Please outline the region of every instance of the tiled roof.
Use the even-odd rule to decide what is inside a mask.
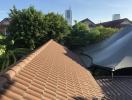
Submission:
[[[6,26],[10,24],[11,18],[4,18],[0,23],[0,25],[2,25]]]
[[[115,76],[112,80],[111,77],[106,77],[106,76],[104,77],[99,77],[98,76],[97,81],[103,90],[105,94],[105,96],[107,99],[108,100],[132,100],[132,77],[130,76]]]
[[[128,21],[131,25],[132,23],[129,19],[125,18],[123,19],[121,19],[110,21],[97,24],[96,23],[97,26],[101,25],[106,27],[110,27],[119,28],[123,25],[120,25],[123,23],[121,22]]]
[[[79,99],[81,98],[85,98],[89,100],[92,100],[93,97],[99,97],[103,95],[101,89],[95,80],[92,76],[90,72],[83,68],[79,59],[76,55],[64,47],[60,45],[52,40],[50,40],[50,41],[40,48],[33,53],[28,56],[24,59],[22,60],[11,68],[4,74],[0,76],[0,100],[86,100],[84,99]]]

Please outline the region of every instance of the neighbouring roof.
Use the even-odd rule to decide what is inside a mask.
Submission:
[[[99,77],[98,76],[97,81],[103,90],[105,94],[106,99],[107,98],[106,100],[132,100],[132,76],[117,76],[112,79],[110,78],[112,77],[108,77],[104,76],[106,77]]]
[[[90,27],[95,27],[97,25],[95,23],[90,20],[90,19],[87,18],[81,21],[80,22],[88,24]]]
[[[6,72],[0,76],[0,100],[68,100],[83,100],[79,98],[85,98],[89,100],[90,100],[94,97],[98,97],[103,96],[102,90],[101,89],[89,71],[84,68],[80,60],[75,54],[59,44],[52,40],[50,40],[50,41],[40,48],[28,56],[24,59],[20,61]]]
[[[114,71],[125,68],[132,68],[132,45],[131,47],[132,39],[132,26],[128,26],[117,33],[113,35],[109,38],[96,44],[92,45],[88,47],[84,48],[83,53],[86,55],[88,55],[87,58],[90,56],[92,60],[91,59],[91,64],[94,65],[98,66],[96,67],[101,67],[107,69],[111,70],[109,71]],[[86,59],[87,60],[85,57],[84,60]]]
[[[5,26],[9,25],[11,20],[11,18],[4,18],[0,23],[0,25]]]
[[[119,28],[129,25],[131,25],[132,23],[129,19],[125,18],[123,19],[115,20],[101,23],[95,25],[97,25],[97,26],[101,25],[105,27],[108,27]]]

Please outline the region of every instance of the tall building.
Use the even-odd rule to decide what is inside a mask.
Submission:
[[[72,26],[72,11],[70,7],[69,9],[65,10],[65,18],[70,26],[71,24]]]
[[[120,19],[120,14],[113,14],[113,16],[112,20],[116,20]]]

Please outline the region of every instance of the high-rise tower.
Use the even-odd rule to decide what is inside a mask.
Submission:
[[[69,9],[65,10],[65,18],[70,26],[71,24],[72,26],[72,11],[70,7]]]
[[[113,14],[113,16],[112,20],[116,20],[120,19],[120,14]]]

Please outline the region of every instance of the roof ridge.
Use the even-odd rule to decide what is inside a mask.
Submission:
[[[15,75],[19,73],[19,71],[23,69],[28,63],[31,63],[29,62],[37,56],[35,55],[37,55],[43,50],[52,42],[55,40],[52,39],[50,40],[45,44],[43,45],[39,48],[34,51],[30,54],[28,55],[23,59],[19,60],[17,64],[16,64],[11,68],[9,68],[9,70],[1,75],[0,76],[0,92],[2,88],[3,91],[3,87],[5,83],[9,80],[13,80],[12,79]]]
[[[96,25],[101,24],[109,23],[112,22],[125,20],[127,20],[131,21],[127,18],[124,18],[120,19],[114,20],[102,22],[101,23],[97,23]]]

